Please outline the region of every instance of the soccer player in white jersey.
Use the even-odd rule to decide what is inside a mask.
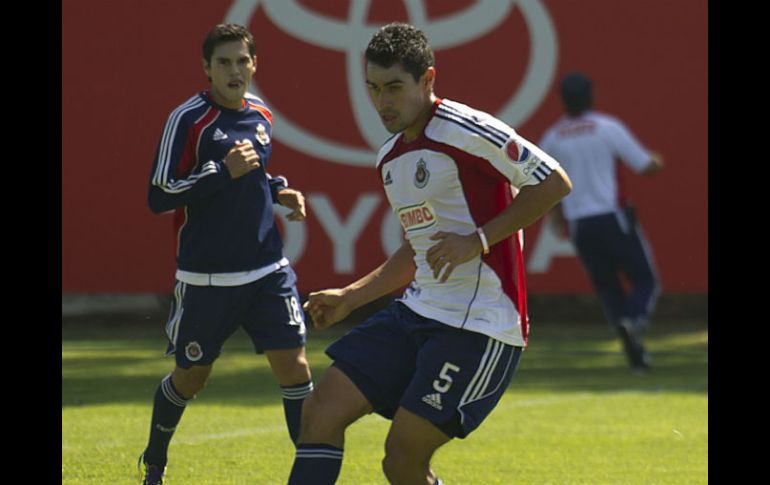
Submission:
[[[573,181],[573,191],[560,203],[560,210],[554,210],[552,220],[562,232],[566,221],[570,238],[598,294],[608,321],[620,337],[630,365],[635,370],[645,370],[650,366],[649,357],[639,333],[647,326],[659,292],[658,280],[650,248],[635,215],[633,207],[626,201],[618,185],[617,164],[622,161],[638,174],[650,175],[658,172],[663,166],[659,155],[645,149],[620,120],[592,110],[593,99],[591,81],[581,73],[570,73],[561,81],[561,98],[567,114],[547,130],[540,143],[541,147],[559,160]],[[625,290],[620,278],[622,272],[630,284],[630,291]]]
[[[341,469],[345,428],[372,411],[392,420],[382,464],[386,478],[393,484],[442,483],[430,469],[430,459],[437,449],[454,438],[464,438],[480,424],[496,405],[515,372],[528,332],[521,229],[538,219],[571,190],[569,179],[555,160],[494,117],[459,103],[437,97],[433,90],[436,74],[433,53],[424,34],[412,26],[398,23],[382,27],[372,38],[366,50],[366,81],[371,99],[385,127],[394,135],[381,148],[376,163],[388,199],[407,237],[401,247],[376,270],[345,287],[311,293],[305,305],[318,328],[326,328],[347,316],[352,310],[411,283],[404,296],[357,327],[326,349],[334,362],[304,404],[301,430],[289,484],[334,484]]]

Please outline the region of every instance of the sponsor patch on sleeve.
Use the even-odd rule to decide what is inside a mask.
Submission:
[[[515,163],[524,163],[528,159],[530,154],[528,149],[520,143],[515,140],[514,138],[509,139],[504,148],[508,157]]]

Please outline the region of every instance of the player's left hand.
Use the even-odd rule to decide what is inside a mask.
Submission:
[[[289,221],[299,221],[304,220],[306,216],[305,201],[304,195],[299,191],[289,188],[285,188],[277,192],[279,204],[293,210],[287,217]]]
[[[430,237],[430,239],[440,241],[427,250],[426,256],[426,260],[433,272],[434,278],[439,279],[441,283],[445,282],[457,266],[470,260],[481,253],[483,249],[480,239],[476,233],[472,233],[468,235],[462,235],[440,231]],[[442,275],[442,268],[445,268]]]
[[[314,327],[317,329],[325,329],[342,320],[350,314],[353,309],[349,307],[345,297],[345,290],[334,288],[309,293],[308,300],[303,304],[303,309],[310,314],[313,320]]]

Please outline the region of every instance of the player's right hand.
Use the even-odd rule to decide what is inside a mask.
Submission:
[[[236,144],[228,153],[225,157],[224,162],[228,169],[233,179],[240,177],[261,166],[259,156],[256,152],[251,142],[247,139],[243,140],[236,140]]]
[[[311,292],[308,296],[308,300],[304,303],[303,308],[312,318],[314,327],[318,329],[325,329],[344,319],[352,310],[347,304],[345,300],[343,291],[340,289],[329,289],[316,292]]]

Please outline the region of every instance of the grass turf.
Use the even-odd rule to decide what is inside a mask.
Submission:
[[[437,452],[432,466],[448,485],[525,483],[534,484],[701,484],[708,483],[708,331],[704,322],[656,322],[646,340],[653,357],[653,371],[643,376],[629,372],[619,342],[605,325],[543,324],[532,326],[530,345],[504,398],[482,426],[465,440],[454,440]],[[147,442],[152,396],[159,381],[173,366],[172,358],[161,358],[165,347],[162,325],[62,325],[62,484],[137,484],[136,460]],[[283,420],[280,392],[263,356],[256,356],[246,335],[240,331],[227,342],[207,387],[187,409],[171,444],[166,484],[285,484],[293,459],[293,450]],[[385,484],[379,465],[389,422],[371,414],[348,429],[340,484]],[[317,380],[329,363],[322,350],[345,329],[310,333],[308,357]]]

